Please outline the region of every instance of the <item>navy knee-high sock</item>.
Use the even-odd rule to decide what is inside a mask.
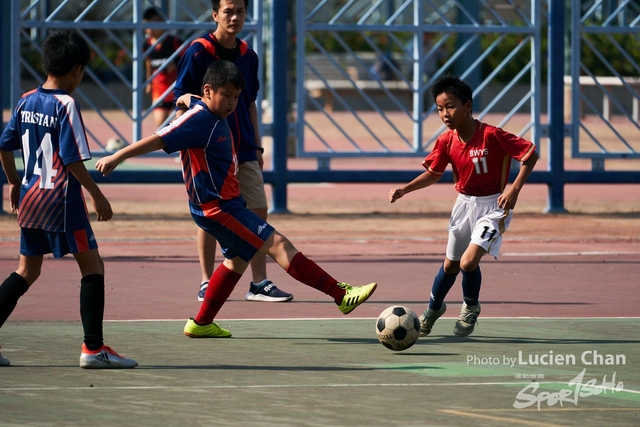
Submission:
[[[445,273],[443,264],[435,277],[433,284],[430,297],[429,308],[435,310],[439,310],[441,307],[445,297],[455,282],[457,274],[449,274]]]
[[[29,286],[28,282],[20,275],[14,272],[6,278],[0,287],[0,327],[3,325],[16,306],[18,299],[28,290]]]
[[[81,281],[80,294],[80,311],[84,334],[84,343],[89,350],[97,350],[103,346],[103,320],[105,299],[104,282],[104,276],[100,274],[93,274],[82,277]]]
[[[466,304],[471,306],[479,304],[479,296],[481,285],[482,277],[480,267],[479,267],[472,271],[462,271],[462,281],[463,299]]]

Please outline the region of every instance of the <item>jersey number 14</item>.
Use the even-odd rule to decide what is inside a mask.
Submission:
[[[41,142],[35,154],[36,159],[34,165],[33,174],[41,177],[39,185],[39,188],[50,189],[54,188],[53,178],[57,175],[57,169],[53,169],[53,146],[50,133],[46,133]],[[25,167],[30,163],[29,130],[27,129],[21,138]],[[26,172],[22,184],[27,185]]]

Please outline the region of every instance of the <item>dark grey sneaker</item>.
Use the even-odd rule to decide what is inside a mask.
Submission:
[[[198,301],[202,302],[203,300],[204,302],[204,297],[206,293],[206,291],[208,287],[209,281],[203,281],[200,286],[198,296]]]
[[[474,330],[477,319],[480,314],[481,310],[480,304],[469,306],[463,302],[462,308],[457,322],[454,327],[454,334],[457,336],[464,337],[470,335]]]
[[[446,303],[442,301],[442,307],[438,310],[434,310],[428,307],[419,318],[420,322],[420,336],[428,336],[430,333],[435,322],[445,313],[446,309]]]
[[[293,300],[293,295],[278,289],[274,283],[268,279],[256,284],[250,282],[250,290],[245,296],[246,300],[250,301],[271,302],[285,302]]]
[[[0,352],[0,366],[8,366],[10,365],[10,361],[2,356]]]

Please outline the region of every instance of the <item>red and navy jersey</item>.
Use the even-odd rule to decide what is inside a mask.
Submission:
[[[494,126],[479,122],[479,126],[469,142],[464,143],[460,140],[456,131],[450,130],[437,139],[432,152],[424,159],[423,166],[430,172],[437,175],[442,175],[449,163],[452,167],[456,191],[463,194],[473,196],[485,196],[502,193],[507,183],[512,158],[522,162],[526,161],[535,150],[535,145],[531,142]]]
[[[249,113],[249,105],[256,101],[259,88],[258,71],[259,64],[257,55],[245,41],[236,38],[236,49],[227,49],[219,44],[213,34],[208,34],[195,40],[180,59],[177,79],[174,89],[175,99],[186,93],[200,95],[202,91],[203,79],[209,65],[216,60],[228,60],[234,63],[239,69],[245,81],[246,87],[241,93],[236,109],[227,118],[235,143],[239,162],[253,161],[257,159],[256,154],[255,132]]]
[[[20,99],[0,139],[0,149],[7,151],[21,150],[24,167],[24,174],[21,187],[18,214],[18,224],[25,228],[35,228],[53,232],[73,231],[85,228],[89,219],[80,183],[68,169],[67,164],[88,160],[91,156],[79,107],[74,99],[63,90],[48,90],[40,87],[23,95]]]
[[[154,73],[181,47],[182,43],[176,36],[169,35],[155,45],[153,50],[149,54],[148,58],[150,62],[152,74]],[[169,71],[166,67],[153,78],[151,83],[152,91],[152,98],[155,100],[160,96],[176,81],[177,75],[177,69],[178,59],[175,59],[176,68]],[[142,46],[145,51],[150,48],[152,44],[151,40],[147,38]],[[171,91],[164,99],[165,102],[174,102],[174,95]]]
[[[165,152],[171,153],[180,151],[182,166],[183,177],[189,199],[193,204],[200,205],[220,199],[227,200],[239,197],[240,193],[238,181],[236,177],[238,164],[232,136],[226,120],[212,113],[202,101],[193,98],[191,108],[171,124],[156,132],[166,145]]]

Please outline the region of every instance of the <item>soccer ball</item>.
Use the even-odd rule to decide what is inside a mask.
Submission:
[[[115,152],[123,148],[127,145],[123,140],[117,137],[112,137],[107,140],[104,147],[105,151],[110,152]]]
[[[379,340],[386,348],[395,351],[401,351],[409,348],[419,339],[420,325],[418,316],[410,308],[403,306],[391,306],[384,310],[379,316],[376,323],[376,333]]]

